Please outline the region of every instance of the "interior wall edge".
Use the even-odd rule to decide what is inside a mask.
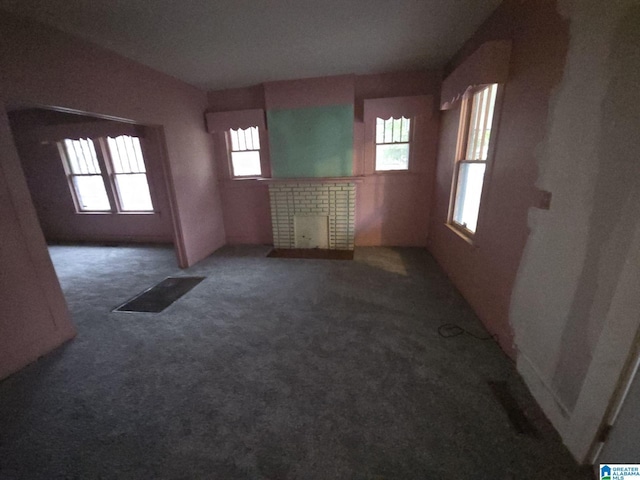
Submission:
[[[4,316],[0,322],[6,344],[0,349],[0,379],[15,372],[77,335],[65,299],[47,249],[20,163],[4,106],[5,102],[0,98],[3,107],[0,113],[0,148],[4,153],[0,158],[0,198],[4,197],[2,204],[3,236],[2,268],[9,276],[19,268],[20,276],[1,279],[6,283],[0,296],[0,306]],[[23,341],[15,343],[9,341],[18,337]],[[10,286],[14,292],[5,291]]]

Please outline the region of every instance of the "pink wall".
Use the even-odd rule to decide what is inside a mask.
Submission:
[[[428,231],[428,222],[430,207],[430,196],[432,183],[425,175],[401,174],[367,175],[363,182],[356,184],[356,233],[355,242],[356,246],[426,246]]]
[[[4,105],[26,104],[56,106],[136,121],[142,124],[163,127],[163,160],[173,212],[172,217],[181,266],[193,264],[225,243],[221,204],[211,152],[211,140],[204,127],[203,112],[207,106],[206,94],[193,87],[81,40],[40,24],[21,20],[3,12],[0,16],[0,101]],[[0,377],[9,374],[73,336],[74,332],[32,203],[5,112],[0,113],[0,197],[2,228],[0,311]]]
[[[347,105],[353,103],[355,75],[345,75],[343,76],[334,76],[270,82],[264,84],[265,98],[265,105],[267,110],[282,109],[290,109],[336,105]]]
[[[332,91],[324,98],[316,98],[315,93],[304,96],[305,91],[316,92],[328,82],[334,82],[338,88],[350,83],[354,85],[355,116],[354,133],[354,174],[366,176],[357,186],[356,223],[356,244],[363,246],[426,246],[429,225],[428,216],[431,206],[438,124],[437,111],[421,122],[421,143],[416,146],[418,152],[413,171],[406,173],[389,173],[365,175],[365,127],[363,115],[364,99],[373,98],[433,95],[436,99],[440,83],[440,72],[404,72],[374,75],[329,77],[325,79],[304,79],[278,83],[278,87],[287,86],[292,94],[277,97],[290,106],[336,104]],[[216,143],[216,161],[221,169],[220,178],[226,178],[221,185],[227,242],[257,244],[272,243],[272,238],[268,191],[266,185],[256,180],[228,180],[225,147],[219,139]],[[209,111],[226,111],[265,108],[265,92],[261,85],[247,88],[209,92]],[[341,97],[340,101],[347,104],[346,99]]]
[[[273,244],[273,238],[271,224],[271,215],[268,184],[254,180],[230,180],[223,183],[221,187],[224,217],[227,235],[227,244]]]
[[[527,211],[538,202],[539,193],[535,187],[537,175],[536,147],[544,138],[551,97],[554,88],[561,80],[568,42],[568,23],[557,13],[555,2],[526,2],[507,0],[494,13],[458,53],[447,71],[452,70],[485,41],[497,39],[512,39],[512,48],[509,78],[505,88],[492,168],[488,178],[489,186],[488,194],[484,197],[475,245],[471,245],[446,226],[460,107],[442,113],[436,184],[436,204],[432,216],[429,248],[477,313],[490,332],[497,334],[502,347],[509,355],[514,356],[513,335],[508,316],[511,293],[523,250],[529,231],[527,225]]]
[[[14,138],[33,201],[45,238],[49,241],[111,241],[171,243],[174,239],[170,208],[159,148],[147,134],[143,137],[146,169],[153,200],[155,212],[142,214],[128,213],[124,214],[102,213],[77,213],[56,142],[47,139],[43,132],[48,131],[42,116],[50,117],[56,113],[39,110],[17,111],[9,115]],[[88,123],[58,123],[55,129],[69,138],[91,136],[91,125],[108,123],[110,129],[113,122],[94,122]],[[69,115],[60,115],[59,122],[66,122]],[[118,124],[113,127],[114,135],[120,134]]]
[[[443,82],[441,90],[441,109],[451,108],[456,102],[461,100],[468,89],[475,85],[481,85],[493,83],[499,83],[504,84],[508,80],[511,45],[511,40],[495,40],[483,43],[454,70]]]

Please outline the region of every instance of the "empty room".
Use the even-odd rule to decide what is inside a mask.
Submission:
[[[640,478],[640,87],[640,5],[635,1],[504,0],[443,2],[434,0],[204,1],[0,0],[0,480],[31,479],[513,479]]]

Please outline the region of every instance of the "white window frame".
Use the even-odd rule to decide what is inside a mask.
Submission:
[[[265,166],[263,156],[263,148],[264,140],[260,126],[256,125],[252,125],[245,128],[231,128],[225,131],[225,136],[229,173],[231,179],[238,179],[236,180],[263,178]],[[257,152],[259,161],[260,171],[258,174],[252,175],[236,175],[234,170],[233,159],[233,153],[247,152]],[[235,150],[233,148],[233,143],[231,138],[232,130],[245,132],[254,128],[256,128],[259,145],[257,149],[254,148],[253,139],[252,137],[252,148],[247,148]],[[245,134],[245,146],[246,144],[246,132]]]
[[[101,157],[100,147],[94,139],[86,137],[65,139],[57,143],[58,147],[63,163],[65,173],[77,213],[107,213],[111,212],[112,202],[107,186],[107,182],[108,178],[103,160]],[[97,210],[83,207],[81,196],[75,181],[76,177],[100,177],[103,183],[110,208]],[[72,163],[67,142],[71,142],[74,146],[78,143],[87,143],[92,145],[91,149],[95,155],[96,165],[89,165],[85,158],[85,152],[81,151],[82,163],[76,150],[75,156],[78,161],[78,169],[83,170],[82,162],[84,165],[84,169],[88,172],[75,172]]]
[[[110,138],[124,136],[139,138],[144,170],[135,174],[145,173],[152,209],[134,210],[123,208],[123,203],[116,178],[117,175],[124,175],[128,173],[117,173],[114,168],[107,137],[84,137],[84,139],[93,141],[93,143],[102,179],[110,206],[109,210],[95,210],[83,208],[73,177],[85,175],[72,172],[71,162],[65,144],[65,140],[78,140],[72,138],[59,141],[58,146],[63,165],[77,213],[82,214],[151,214],[156,213],[153,189],[148,175],[146,156],[144,152],[144,143],[142,138],[136,135],[125,135],[114,135]],[[97,174],[90,174],[96,177]]]
[[[99,140],[109,175],[110,181],[114,194],[117,213],[143,213],[154,212],[154,204],[144,155],[143,148],[143,142],[140,137],[133,135],[117,135],[99,138]],[[125,208],[125,202],[118,178],[131,175],[141,175],[145,175],[151,206],[149,209],[133,209]],[[114,143],[119,157],[120,169],[116,169],[116,162],[114,153],[111,147],[111,143]],[[121,137],[127,137],[131,139],[137,139],[139,143],[139,149],[135,149],[135,144],[132,140],[127,146],[127,139]],[[119,170],[130,170],[128,171],[117,171]],[[127,165],[124,164],[126,159]]]
[[[500,112],[503,84],[493,84],[481,85],[469,90],[463,97],[461,107],[457,144],[448,214],[447,224],[469,241],[473,241],[481,227],[484,209],[485,200],[489,186],[495,146],[499,124]],[[475,232],[454,220],[455,211],[458,194],[458,184],[461,164],[481,163],[486,164],[480,198],[478,217]],[[496,91],[490,134],[488,142],[486,159],[467,158],[468,144],[471,131],[471,120],[474,98],[484,90],[491,88],[495,85]]]
[[[399,117],[395,116],[392,116],[388,118],[376,117],[373,128],[374,128],[374,152],[373,150],[374,163],[373,167],[376,174],[381,174],[393,172],[407,172],[411,170],[412,158],[412,147],[415,122],[411,116],[400,115]],[[389,169],[378,169],[378,164],[377,151],[379,145],[406,145],[408,146],[407,168]],[[394,141],[392,132],[392,142],[386,142],[383,137],[383,142],[378,142],[378,119],[382,120],[385,122],[391,119],[392,121],[405,119],[409,122],[408,141]]]

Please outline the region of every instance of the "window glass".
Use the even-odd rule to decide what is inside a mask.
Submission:
[[[472,232],[476,231],[485,170],[486,170],[486,163],[461,163],[459,171],[458,178],[457,193],[453,220],[460,225]]]
[[[120,200],[121,208],[124,211],[152,211],[153,207],[146,175],[142,173],[140,174],[114,175]]]
[[[467,143],[466,160],[486,160],[487,157],[492,125],[497,86],[495,84],[476,93],[473,98]]]
[[[380,118],[376,118],[376,144],[379,144],[384,143],[384,120]]]
[[[114,138],[110,137],[107,138],[109,150],[113,165],[113,170],[115,174],[128,173],[146,173],[146,167],[143,157],[139,138],[126,135],[122,135]]]
[[[409,146],[408,142],[403,144],[382,144],[376,146],[376,170],[380,171],[403,170],[407,170],[409,162]]]
[[[80,210],[85,211],[111,211],[111,206],[106,191],[103,179],[101,175],[83,175],[79,176],[73,176],[72,180]]]
[[[233,175],[238,177],[249,176],[260,176],[261,172],[260,163],[260,156],[258,151],[241,151],[239,152],[232,152],[232,161]]]

